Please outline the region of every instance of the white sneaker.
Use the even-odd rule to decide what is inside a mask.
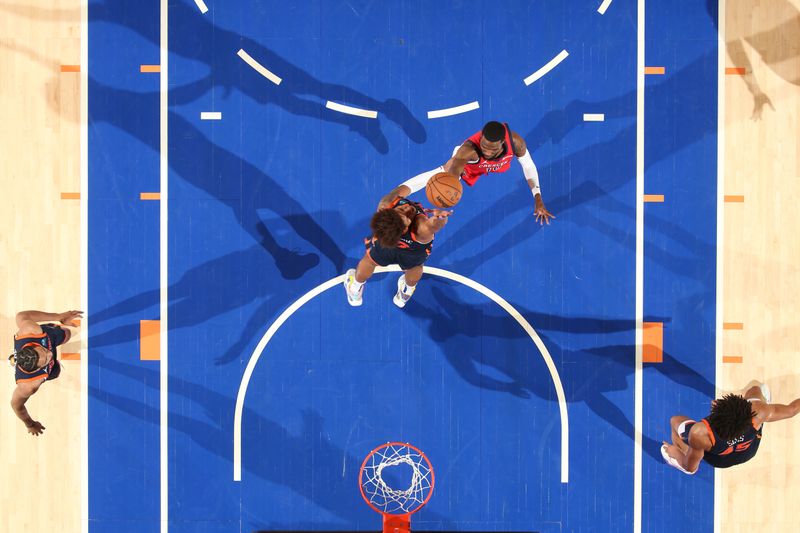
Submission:
[[[354,288],[356,269],[348,269],[345,280],[343,284],[347,294],[348,302],[351,306],[362,306],[362,296],[364,285],[363,283],[358,289]]]
[[[412,296],[417,286],[410,287],[406,284],[405,279],[405,275],[401,275],[397,283],[398,289],[393,299],[393,303],[400,308],[403,308]]]

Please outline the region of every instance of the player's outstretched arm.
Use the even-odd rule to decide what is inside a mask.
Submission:
[[[534,199],[534,214],[536,221],[542,224],[550,224],[550,220],[556,217],[548,211],[543,201],[540,188],[538,171],[527,148],[525,141],[519,134],[512,132],[512,138],[514,146],[514,153],[523,170],[523,173]]]
[[[19,383],[12,394],[11,405],[12,409],[16,415],[25,425],[29,433],[33,435],[38,435],[42,434],[45,428],[37,421],[33,420],[26,409],[25,404],[30,397],[36,392],[44,381],[44,379],[33,382],[27,382]]]
[[[401,184],[393,189],[387,194],[382,197],[377,207],[376,211],[383,209],[390,205],[392,201],[399,197],[405,197],[413,192],[406,184]]]
[[[33,310],[27,310],[16,313],[16,323],[19,330],[22,331],[26,329],[40,329],[37,322],[56,321],[68,326],[76,327],[74,320],[82,317],[83,311],[72,310],[60,313],[52,313]]]
[[[465,167],[470,161],[474,161],[478,159],[478,155],[473,145],[469,142],[465,142],[460,146],[456,152],[443,166],[444,171],[452,174],[457,177],[460,177]]]
[[[429,216],[426,220],[421,217],[418,218],[419,222],[417,228],[417,234],[421,242],[427,242],[431,240],[435,234],[443,228],[446,224],[452,211],[434,209],[429,212]]]
[[[429,180],[436,174],[444,171],[444,166],[436,167],[438,168],[423,172],[407,180],[395,188],[382,198],[378,206],[378,210],[383,209],[399,196],[406,197],[426,187]]]
[[[780,404],[768,404],[764,406],[767,423],[795,417],[800,411],[800,398],[797,398],[788,405]]]

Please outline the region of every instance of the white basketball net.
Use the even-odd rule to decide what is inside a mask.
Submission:
[[[391,514],[404,514],[414,512],[424,504],[432,488],[432,467],[426,458],[415,450],[407,446],[398,444],[386,446],[375,451],[364,466],[361,481],[364,494],[368,501],[383,512]],[[406,464],[413,470],[410,485],[404,489],[389,486],[384,480],[382,476],[384,468]]]

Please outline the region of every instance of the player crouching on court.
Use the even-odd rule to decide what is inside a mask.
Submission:
[[[735,394],[728,394],[712,402],[711,413],[699,423],[684,416],[679,415],[671,417],[672,445],[664,442],[661,448],[662,457],[671,466],[687,474],[695,474],[702,459],[714,468],[726,468],[744,463],[754,457],[759,447],[762,437],[763,424],[793,417],[800,412],[800,398],[795,399],[788,405],[770,404],[770,392],[766,385],[754,382],[754,386],[749,386],[743,395]]]
[[[398,290],[392,301],[400,308],[404,307],[413,294],[417,283],[423,274],[423,265],[430,254],[435,234],[444,227],[452,211],[424,209],[419,203],[412,202],[402,197],[397,197],[385,206],[382,204],[372,218],[370,223],[372,237],[365,239],[366,251],[356,268],[347,271],[344,285],[350,306],[361,306],[364,283],[372,276],[376,266],[398,265],[404,272],[398,280]]]
[[[59,376],[61,368],[57,358],[57,347],[68,342],[71,336],[71,331],[51,323],[39,325],[38,322],[55,320],[66,326],[77,327],[75,320],[82,317],[82,311],[69,311],[62,313],[49,313],[31,310],[17,313],[16,322],[18,330],[14,337],[14,352],[8,359],[15,369],[15,377],[17,385],[12,395],[11,406],[17,416],[26,425],[28,432],[34,435],[41,435],[45,428],[41,423],[32,419],[25,407],[25,403],[41,386],[44,382],[55,379]]]

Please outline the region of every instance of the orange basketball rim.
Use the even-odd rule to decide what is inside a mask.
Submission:
[[[383,533],[408,533],[410,529],[410,516],[421,509],[432,497],[434,486],[434,471],[431,463],[423,452],[410,443],[390,442],[373,449],[365,458],[359,472],[359,486],[362,497],[372,509],[383,515]],[[394,487],[389,485],[384,478],[384,473],[399,467],[411,473],[407,487]]]

